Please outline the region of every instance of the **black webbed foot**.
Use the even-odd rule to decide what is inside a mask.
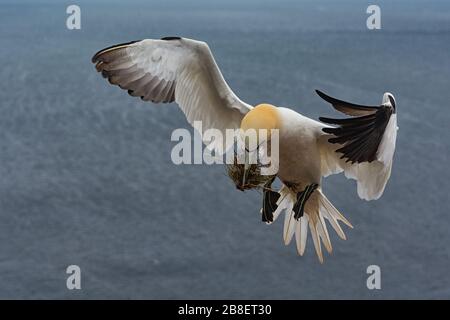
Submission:
[[[277,192],[270,190],[272,184],[275,179],[275,177],[269,181],[264,185],[263,194],[263,203],[261,211],[262,215],[262,221],[270,223],[273,222],[273,214],[277,208],[277,204],[276,203],[278,200],[280,196],[281,195]]]
[[[301,192],[297,193],[297,200],[293,208],[294,213],[294,217],[297,221],[300,217],[302,217],[304,213],[304,208],[307,201],[313,192],[317,189],[318,185],[318,184],[314,183],[309,185]]]

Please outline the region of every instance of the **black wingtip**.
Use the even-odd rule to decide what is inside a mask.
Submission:
[[[133,44],[134,43],[142,41],[143,40],[133,40],[135,41],[125,42],[127,43],[122,43],[110,46],[102,49],[95,53],[91,59],[91,62],[94,63],[98,62],[98,58],[104,51],[112,49],[116,47],[124,46]]]
[[[319,121],[324,122],[322,123],[332,124],[336,124],[336,121],[338,121],[341,119],[336,119],[324,117],[319,117]]]
[[[319,90],[316,89],[315,92],[324,100],[332,104],[336,103],[337,101],[338,103],[338,100],[329,96],[323,92]]]
[[[181,37],[177,36],[169,36],[161,38],[161,40],[171,41],[172,40],[181,40]]]

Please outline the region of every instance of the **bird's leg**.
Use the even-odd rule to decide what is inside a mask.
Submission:
[[[302,191],[297,193],[297,200],[292,210],[294,211],[294,218],[297,220],[304,215],[304,208],[307,201],[313,192],[317,189],[318,185],[319,184],[313,183],[313,184],[307,185],[305,189]]]
[[[265,222],[269,223],[273,222],[273,214],[277,208],[277,204],[276,204],[280,196],[281,195],[277,192],[271,190],[271,186],[274,180],[275,180],[275,176],[265,184],[263,190],[263,203],[261,211],[262,215],[262,221]]]

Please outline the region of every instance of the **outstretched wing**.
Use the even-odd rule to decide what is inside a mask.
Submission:
[[[338,119],[322,117],[318,120],[333,126],[326,126],[321,130],[325,133],[320,139],[322,158],[322,172],[324,176],[344,171],[346,177],[357,180],[358,184],[358,195],[363,199],[370,200],[379,198],[383,192],[390,175],[395,147],[397,126],[395,98],[389,93],[384,93],[382,104],[378,106],[363,106],[336,99],[316,90],[319,95],[336,109],[353,117],[344,119]]]
[[[177,37],[167,37],[160,40],[149,39],[116,45],[102,50],[93,56],[92,61],[97,69],[110,83],[128,91],[131,96],[141,97],[142,100],[157,103],[176,102],[184,113],[189,123],[193,125],[195,121],[201,121],[203,130],[213,128],[221,130],[225,137],[225,129],[232,129],[239,128],[243,115],[253,108],[239,99],[228,86],[221,73],[207,44],[203,42]],[[222,141],[215,141],[213,147],[223,151]]]

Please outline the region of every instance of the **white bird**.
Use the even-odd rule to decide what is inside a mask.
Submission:
[[[381,196],[390,177],[395,147],[397,126],[395,100],[392,94],[385,92],[381,105],[375,106],[357,105],[333,98],[319,91],[316,92],[337,110],[351,116],[345,119],[319,118],[320,122],[308,118],[290,109],[262,103],[254,107],[240,100],[226,83],[207,44],[203,42],[179,37],[166,37],[159,40],[149,39],[116,45],[102,50],[95,54],[92,60],[97,70],[111,83],[127,90],[129,94],[154,103],[177,102],[189,122],[201,121],[204,129],[215,128],[223,132],[227,129],[279,129],[279,167],[277,176],[283,184],[278,193],[268,188],[264,188],[262,214],[264,222],[271,223],[284,211],[285,217],[283,239],[287,246],[295,235],[298,254],[304,255],[308,229],[310,230],[317,255],[322,264],[323,258],[321,242],[330,254],[332,248],[325,220],[327,220],[341,238],[347,239],[338,221],[353,227],[324,195],[321,189],[322,177],[343,172],[346,177],[357,181],[357,191],[360,198],[367,200],[377,199]]]

